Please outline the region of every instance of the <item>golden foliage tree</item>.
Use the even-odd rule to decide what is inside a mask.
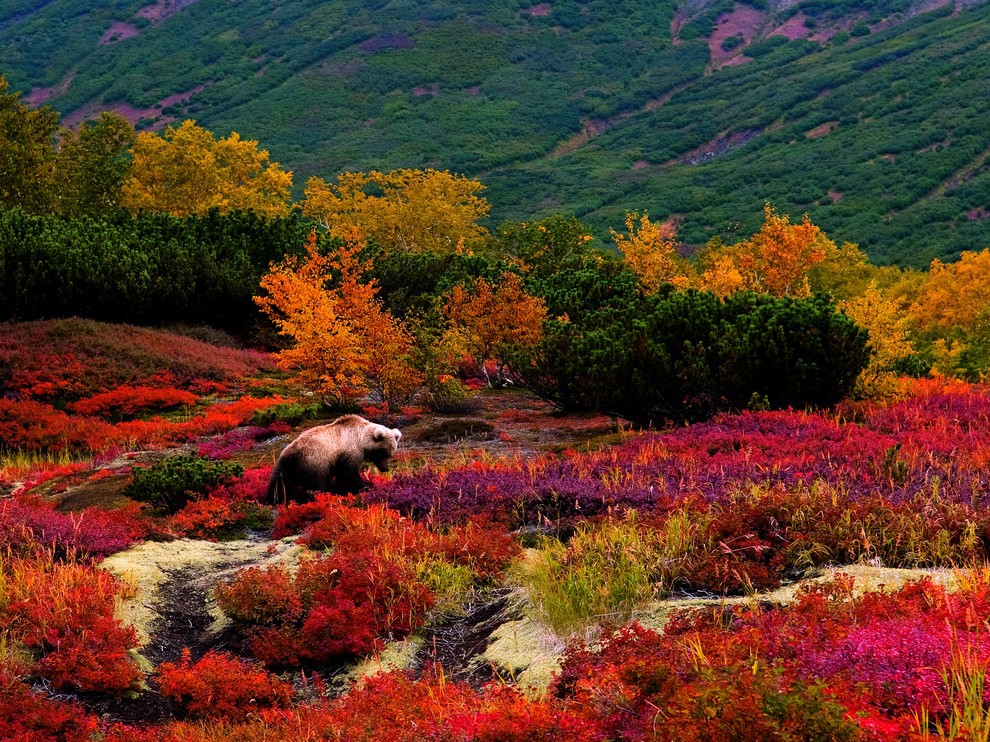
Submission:
[[[682,290],[690,284],[685,261],[681,260],[677,254],[673,231],[662,224],[651,222],[647,213],[627,212],[625,222],[628,235],[610,229],[612,239],[623,254],[625,263],[637,274],[643,287],[650,293],[657,291],[662,284],[671,283]]]
[[[178,127],[168,127],[162,136],[149,132],[139,134],[131,150],[133,160],[129,178],[123,188],[124,204],[132,211],[145,210],[167,212],[179,216],[203,213],[214,207],[226,212],[238,209],[249,210],[271,217],[287,215],[292,176],[277,163],[269,163],[269,152],[258,149],[258,141],[244,140],[235,132],[228,137],[219,139],[189,119]]]
[[[703,290],[710,291],[723,298],[743,289],[745,282],[743,275],[737,266],[735,256],[727,254],[719,254],[713,256],[699,278],[698,284]]]
[[[800,223],[791,224],[787,215],[779,215],[771,205],[766,204],[764,223],[760,230],[748,239],[730,247],[712,246],[702,260],[703,271],[699,283],[700,288],[725,295],[735,290],[748,290],[780,297],[805,297],[810,295],[809,270],[826,259],[827,254],[836,249],[834,243],[805,215]]]
[[[928,274],[909,309],[909,314],[912,325],[921,330],[956,327],[972,332],[978,329],[978,325],[985,317],[990,305],[990,249],[978,252],[964,251],[958,261],[947,265],[936,259],[932,262]]]
[[[875,281],[869,284],[862,295],[842,302],[840,306],[847,316],[869,332],[870,360],[857,379],[854,394],[862,398],[879,399],[891,398],[898,393],[897,375],[893,369],[896,363],[912,354],[913,348],[907,333],[907,317],[899,301],[883,296]]]
[[[480,365],[492,360],[497,366],[497,380],[504,380],[504,364],[499,353],[505,346],[528,347],[540,342],[543,324],[548,314],[545,301],[526,292],[518,275],[505,271],[498,283],[494,285],[482,278],[477,278],[469,289],[461,285],[455,286],[443,308],[443,313],[450,323],[448,341],[454,346],[461,345]],[[485,376],[491,385],[486,369]]]
[[[361,281],[367,266],[358,257],[365,245],[356,231],[350,233],[338,251],[329,255],[319,254],[315,232],[309,237],[304,258],[289,257],[262,278],[261,286],[268,294],[254,298],[256,303],[275,323],[280,333],[291,339],[292,344],[277,354],[279,366],[296,373],[295,380],[319,393],[326,403],[340,407],[352,406],[367,391],[375,392],[391,409],[405,401],[423,380],[407,360],[413,347],[413,338],[407,327],[382,307],[377,297],[378,287],[374,281]]]
[[[389,172],[342,173],[332,185],[314,177],[308,181],[302,206],[304,214],[315,219],[333,236],[341,237],[355,227],[384,249],[445,254],[476,248],[488,232],[476,222],[488,215],[489,203],[477,194],[485,187],[481,183],[446,171],[401,169]]]

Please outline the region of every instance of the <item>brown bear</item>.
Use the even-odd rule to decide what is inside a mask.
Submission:
[[[304,502],[310,500],[312,491],[345,494],[362,491],[366,485],[360,475],[360,468],[365,461],[372,463],[381,471],[387,471],[389,459],[395,451],[401,438],[401,432],[369,421],[357,415],[345,415],[328,424],[305,430],[282,451],[273,468],[266,496],[267,502]]]

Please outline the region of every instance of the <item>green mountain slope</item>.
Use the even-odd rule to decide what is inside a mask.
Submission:
[[[342,170],[434,165],[480,177],[488,186],[496,220],[572,210],[604,234],[631,208],[681,222],[681,239],[697,244],[716,234],[741,233],[756,226],[766,199],[788,212],[806,211],[836,239],[860,242],[875,259],[919,264],[990,243],[990,119],[984,81],[990,77],[990,6],[978,1],[930,10],[934,2],[829,0],[728,2],[713,0],[560,0],[535,4],[530,0],[371,0],[157,0],[152,4],[122,0],[8,0],[0,10],[0,71],[35,104],[49,102],[72,123],[111,106],[146,127],[190,117],[220,134],[234,130],[258,140],[303,183],[310,174],[330,178]]]

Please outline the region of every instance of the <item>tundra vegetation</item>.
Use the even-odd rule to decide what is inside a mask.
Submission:
[[[982,380],[990,366],[984,250],[920,270],[874,266],[854,244],[837,244],[806,216],[792,217],[767,204],[754,234],[685,252],[673,225],[631,210],[604,250],[577,219],[564,215],[488,227],[481,183],[443,170],[371,172],[310,184],[299,215],[283,186],[290,175],[249,141],[216,137],[192,123],[136,138],[101,117],[116,154],[101,161],[102,206],[84,214],[71,204],[83,176],[28,178],[0,196],[0,289],[8,297],[0,335],[0,737],[29,740],[400,739],[493,740],[776,739],[980,739],[990,727],[984,680],[990,663],[990,482],[990,394]],[[269,509],[263,501],[273,459],[294,431],[349,409],[404,431],[395,473],[374,473],[368,490]],[[173,571],[148,595],[136,575],[152,541],[233,549],[219,572]],[[50,114],[3,92],[3,114],[43,132],[35,142],[38,168],[67,168],[83,134],[58,133]],[[194,158],[209,174],[170,168],[167,196],[136,181],[161,175],[198,146],[214,155]],[[208,609],[168,604],[192,593],[213,609],[214,628],[194,625]],[[130,604],[154,605],[158,622],[136,627]],[[211,189],[179,208],[182,178]],[[512,641],[530,654],[505,656]]]

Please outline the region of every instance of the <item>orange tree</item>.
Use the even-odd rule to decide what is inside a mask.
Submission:
[[[747,290],[779,297],[810,297],[809,271],[836,251],[834,243],[805,215],[800,223],[791,224],[786,215],[779,215],[769,203],[765,207],[765,219],[762,228],[747,240],[728,247],[715,243],[710,245],[699,261],[702,272],[698,287],[725,296],[741,290]]]
[[[518,275],[506,271],[495,285],[482,278],[475,279],[469,290],[462,285],[455,286],[443,308],[443,314],[450,323],[447,340],[454,347],[461,346],[481,365],[490,386],[492,382],[484,365],[490,360],[496,364],[497,381],[503,382],[505,365],[500,354],[505,347],[530,347],[539,342],[547,312],[545,301],[526,292]]]
[[[406,400],[421,382],[421,375],[410,366],[409,355],[413,347],[413,338],[406,325],[383,308],[378,298],[377,283],[363,280],[367,265],[358,257],[365,244],[357,231],[353,229],[336,251],[325,255],[319,252],[315,233],[310,235],[303,258],[290,257],[272,268],[260,283],[266,294],[255,298],[256,303],[275,323],[280,333],[290,339],[290,345],[276,355],[280,366],[295,373],[295,379],[320,394],[326,404],[341,407],[353,405],[362,394],[372,392],[393,408]]]

